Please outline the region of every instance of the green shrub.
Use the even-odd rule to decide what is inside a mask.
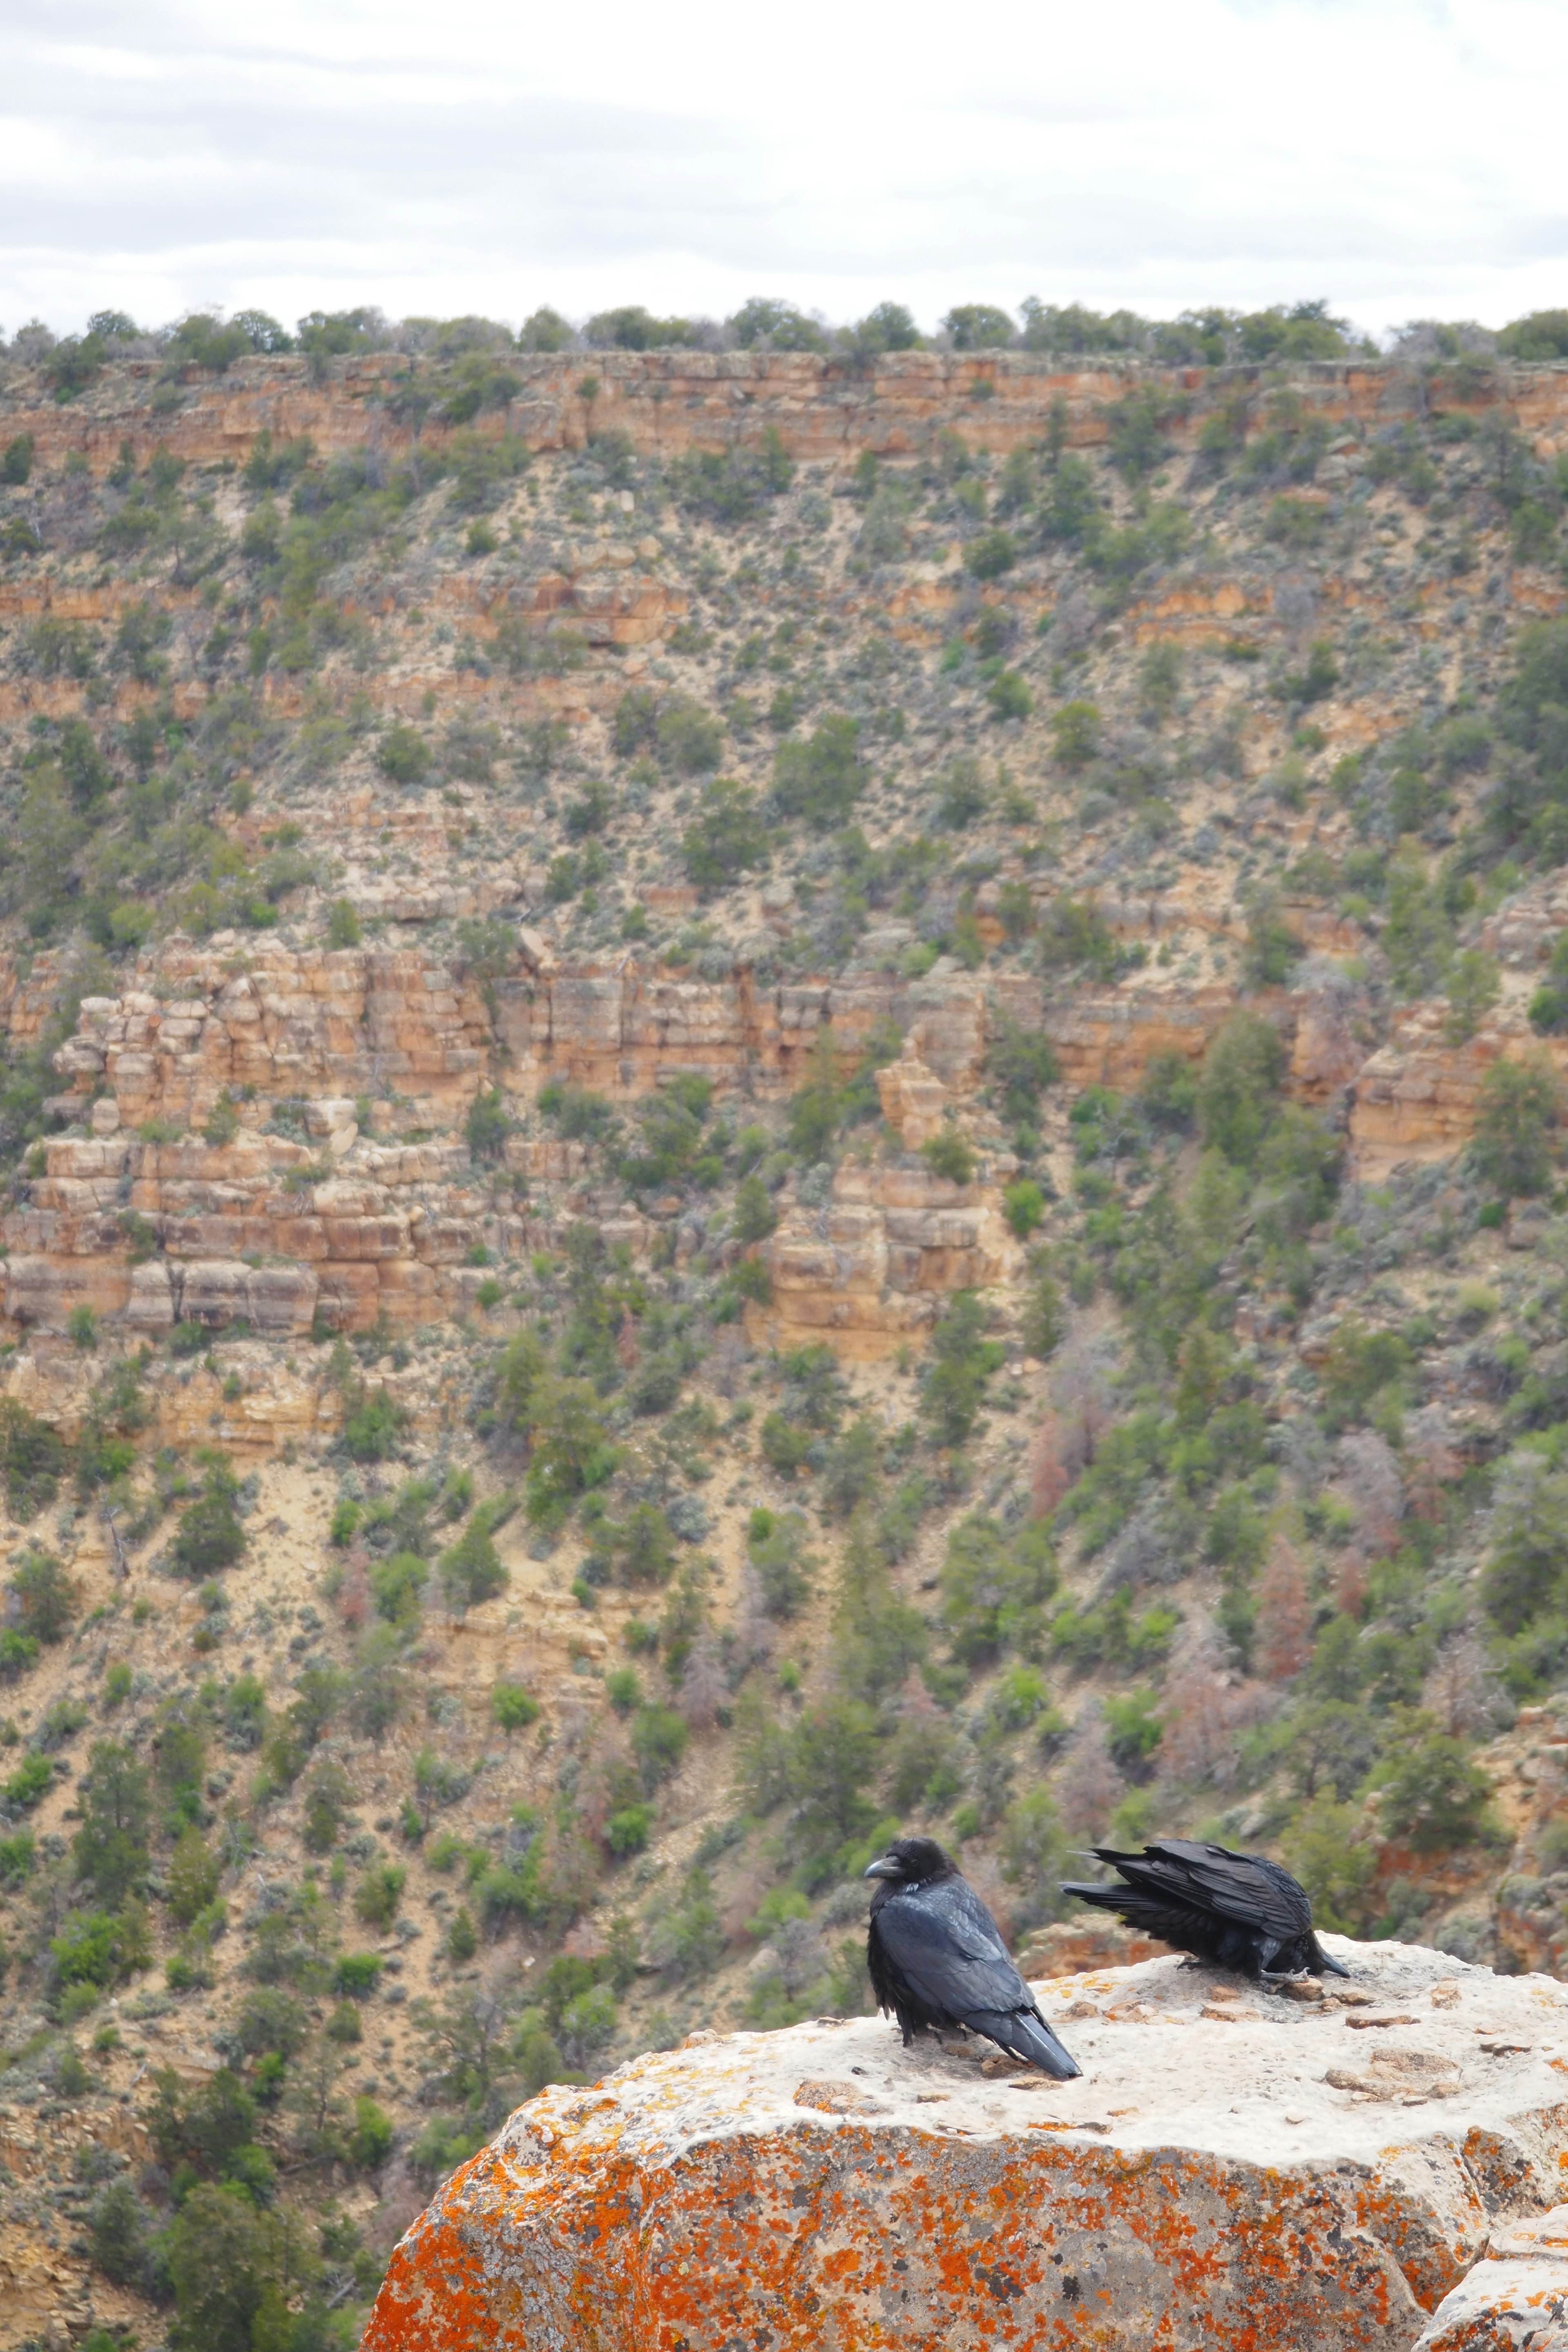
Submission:
[[[1005,1115],[1017,1123],[1033,1118],[1043,1092],[1058,1078],[1058,1067],[1055,1050],[1049,1038],[1037,1031],[1031,1033],[1004,1012],[994,1015],[994,1024],[985,1056],[985,1075],[997,1090]]]
[[[354,1893],[353,1906],[356,1916],[367,1926],[386,1929],[395,1916],[406,1880],[406,1871],[401,1864],[383,1863],[369,1870]],[[353,1986],[343,1986],[342,1990],[353,1992]]]
[[[609,1815],[605,1825],[604,1841],[610,1853],[619,1859],[641,1852],[647,1847],[655,1816],[655,1808],[648,1802],[637,1801],[620,1807]]]
[[[1000,722],[1028,718],[1033,709],[1033,696],[1025,678],[1016,670],[1003,669],[992,679],[986,689],[986,701],[994,719]]]
[[[245,1553],[247,1538],[237,1511],[238,1486],[226,1462],[215,1454],[208,1461],[200,1495],[184,1511],[170,1552],[176,1570],[190,1578],[205,1577],[235,1564]]]
[[[342,1439],[343,1449],[356,1462],[374,1462],[390,1459],[398,1450],[407,1422],[407,1412],[385,1388],[362,1389],[345,1417]]]
[[[721,778],[705,787],[698,814],[684,835],[682,847],[688,877],[702,890],[716,890],[729,886],[743,872],[765,867],[769,861],[768,835],[752,792],[731,780]]]
[[[429,1578],[426,1564],[417,1554],[404,1549],[371,1564],[368,1578],[373,1602],[378,1615],[390,1624],[407,1627],[419,1622],[421,1596]]]
[[[1568,930],[1559,934],[1551,957],[1548,980],[1531,996],[1528,1010],[1531,1024],[1540,1034],[1561,1034],[1568,1033]]]
[[[354,2122],[348,2144],[351,2161],[362,2171],[379,2171],[391,2152],[395,2135],[393,2120],[372,2097],[361,2095],[354,2100]]]
[[[1010,1228],[1020,1240],[1026,1240],[1043,1220],[1046,1207],[1045,1197],[1039,1185],[1032,1179],[1019,1178],[1006,1187],[1004,1195],[1005,1213]]]
[[[66,1465],[66,1449],[58,1433],[12,1398],[0,1398],[0,1475],[4,1479],[8,1507],[14,1518],[25,1522],[53,1503]]]
[[[968,1185],[973,1178],[975,1164],[973,1150],[966,1138],[954,1127],[946,1127],[936,1136],[928,1139],[921,1148],[922,1156],[934,1175],[959,1185]]]
[[[330,948],[336,950],[347,950],[359,945],[363,938],[360,918],[351,901],[341,898],[331,907],[327,920],[327,940]]]
[[[31,1810],[53,1786],[54,1776],[51,1765],[46,1757],[35,1753],[28,1755],[0,1786],[0,1798],[16,1810]]]
[[[145,1916],[137,1906],[128,1906],[118,1913],[69,1911],[48,1946],[56,1981],[61,1987],[87,1983],[106,1991],[150,1964],[152,1952]]]
[[[377,765],[389,781],[403,785],[416,784],[427,775],[433,763],[429,746],[416,730],[401,722],[395,725],[381,740],[376,751]]]
[[[499,1086],[488,1089],[480,1087],[469,1108],[465,1123],[465,1139],[471,1157],[478,1161],[494,1161],[500,1159],[513,1124]]]
[[[747,1532],[748,1560],[757,1579],[763,1609],[772,1617],[787,1621],[807,1604],[814,1591],[816,1562],[807,1548],[809,1530],[804,1514],[794,1510],[776,1514],[760,1506],[752,1511]]]
[[[1063,705],[1048,723],[1058,762],[1069,770],[1082,770],[1099,754],[1103,721],[1098,706],[1083,698],[1075,698]]]
[[[36,1858],[35,1843],[32,1832],[24,1828],[6,1837],[0,1837],[0,1886],[13,1891],[22,1885],[32,1871]]]
[[[812,1431],[799,1425],[780,1411],[774,1410],[765,1415],[758,1433],[763,1456],[781,1476],[792,1477],[805,1465],[814,1442]]]
[[[981,533],[965,550],[965,567],[977,581],[989,582],[1003,575],[1016,565],[1019,557],[1019,548],[1012,533],[999,526]]]
[[[1477,1165],[1487,1181],[1508,1197],[1534,1195],[1545,1190],[1550,1181],[1555,1138],[1562,1113],[1561,1089],[1552,1066],[1544,1058],[1522,1060],[1500,1059],[1493,1064],[1481,1083],[1479,1117],[1473,1149]]]
[[[781,744],[775,755],[773,796],[781,814],[822,825],[845,823],[868,778],[860,751],[858,721],[845,715],[833,715],[823,720],[806,740],[790,740]]]
[[[979,1665],[1011,1647],[1027,1655],[1037,1655],[1045,1628],[1045,1607],[1060,1582],[1045,1530],[1037,1524],[1010,1539],[994,1519],[978,1514],[961,1522],[950,1536],[940,1580],[942,1622],[956,1656],[968,1665]]]
[[[1486,1015],[1496,1004],[1500,993],[1500,971],[1495,959],[1480,949],[1464,950],[1456,959],[1445,981],[1444,992],[1450,1008],[1444,1025],[1445,1037],[1450,1045],[1460,1045],[1471,1040]],[[1533,999],[1531,1010],[1533,1020]]]
[[[280,2217],[259,2209],[238,2185],[204,2180],[190,2191],[171,2225],[167,2244],[167,2262],[178,2317],[172,2336],[180,2352],[252,2352],[264,2343],[289,2343],[292,2333],[286,2295],[297,2288],[300,2250]]]
[[[756,446],[731,446],[727,451],[694,450],[670,462],[666,470],[670,488],[684,509],[724,523],[737,523],[748,519],[788,488],[795,470],[775,427],[765,428]]]
[[[1051,1650],[1082,1672],[1104,1664],[1140,1674],[1158,1665],[1167,1654],[1179,1618],[1177,1611],[1163,1603],[1152,1603],[1136,1621],[1132,1616],[1131,1597],[1124,1589],[1107,1601],[1081,1610],[1069,1604],[1055,1613],[1048,1629]]]
[[[459,1614],[506,1590],[510,1575],[498,1552],[484,1515],[477,1512],[455,1544],[442,1553],[439,1564],[441,1579],[449,1606]]]
[[[1568,357],[1568,310],[1552,310],[1534,312],[1507,325],[1497,337],[1498,351],[1506,356],[1525,362],[1557,361]]]
[[[77,1796],[81,1821],[72,1843],[72,1859],[78,1877],[90,1884],[100,1901],[110,1906],[120,1903],[141,1885],[150,1863],[147,1835],[153,1811],[148,1772],[130,1747],[119,1741],[95,1742]],[[43,1765],[46,1785],[51,1776],[42,1758],[32,1758],[28,1763]]]
[[[1107,1743],[1112,1759],[1122,1771],[1135,1776],[1158,1748],[1163,1738],[1163,1724],[1156,1710],[1156,1695],[1150,1690],[1138,1690],[1123,1695],[1110,1695],[1102,1701],[1101,1709],[1107,1729]]]
[[[950,1448],[967,1441],[983,1403],[986,1382],[1004,1360],[1005,1350],[999,1342],[985,1339],[986,1310],[973,1292],[956,1293],[934,1327],[928,1365],[921,1385],[921,1410],[930,1423],[934,1443]]]
[[[752,1245],[766,1238],[777,1225],[777,1214],[765,1184],[760,1176],[752,1172],[742,1178],[736,1192],[731,1231],[736,1240],[745,1245]]]
[[[650,1502],[633,1503],[622,1522],[605,1521],[595,1541],[613,1562],[617,1581],[629,1588],[658,1586],[668,1582],[675,1565],[675,1537],[664,1509]]]
[[[589,1381],[558,1379],[547,1374],[534,1383],[529,1405],[531,1454],[527,1484],[527,1509],[530,1519],[542,1525],[558,1524],[580,1496],[604,1484],[613,1473],[618,1457],[606,1430],[595,1391]]]
[[[539,1703],[522,1685],[500,1680],[491,1686],[490,1709],[492,1717],[499,1727],[509,1733],[527,1727],[538,1719],[541,1711]]]
[[[679,773],[689,776],[710,773],[719,766],[722,755],[723,730],[720,719],[690,697],[676,697],[660,707],[655,727],[655,743],[659,758]]]
[[[220,1873],[218,1860],[209,1850],[199,1828],[192,1822],[180,1833],[171,1855],[166,1876],[166,1898],[171,1916],[181,1926],[190,1927],[213,1903],[217,1895]]]
[[[1276,1030],[1259,1016],[1241,1010],[1230,1017],[1209,1043],[1197,1088],[1197,1110],[1203,1139],[1235,1164],[1248,1168],[1255,1162],[1275,1114],[1284,1069],[1284,1052]]]
[[[1381,1825],[1387,1835],[1406,1843],[1415,1853],[1438,1853],[1495,1836],[1497,1824],[1489,1812],[1493,1787],[1483,1769],[1474,1760],[1465,1742],[1436,1730],[1430,1717],[1416,1717],[1405,1728],[1405,1736],[1394,1744],[1389,1762],[1380,1775],[1382,1791]]]
[[[950,761],[938,780],[938,814],[942,824],[955,830],[963,830],[985,812],[991,799],[977,759],[967,755]]]
[[[29,1549],[9,1580],[16,1619],[21,1633],[37,1643],[56,1644],[65,1636],[76,1616],[79,1601],[78,1587],[54,1554]]]
[[[109,2183],[93,2202],[89,2220],[89,2245],[93,2266],[115,2284],[146,2293],[150,2283],[150,2241],[153,2220],[129,2179],[121,2178]]]
[[[639,1709],[630,1720],[630,1745],[642,1774],[645,1786],[650,1790],[677,1769],[688,1746],[688,1727],[683,1717],[670,1708],[649,1705]]]
[[[369,1953],[342,1953],[338,1956],[333,1969],[333,1987],[340,1995],[360,2000],[367,1999],[375,1991],[382,1970],[382,1961],[376,1955]]]

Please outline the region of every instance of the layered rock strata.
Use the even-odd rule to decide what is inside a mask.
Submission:
[[[973,2045],[904,2049],[885,2021],[826,2020],[770,2034],[699,2035],[681,2052],[637,2060],[588,2090],[552,2089],[516,2113],[495,2142],[452,2178],[396,2250],[365,2338],[367,2352],[526,2352],[590,2345],[604,2352],[704,2352],[744,2345],[1087,2347],[1313,2347],[1313,2352],[1405,2352],[1506,2226],[1552,2206],[1568,2156],[1568,1994],[1547,1979],[1501,1979],[1417,1948],[1329,1940],[1353,1972],[1348,1983],[1269,1994],[1165,1958],[1040,1984],[1041,2006],[1084,2066],[1081,2080],[1056,2085]]]
[[[1111,430],[1104,410],[1135,386],[1156,388],[1167,401],[1166,426],[1177,443],[1193,442],[1213,401],[1268,389],[1262,366],[1212,371],[1102,358],[1071,366],[1047,353],[910,352],[858,355],[670,350],[594,352],[591,400],[584,400],[583,353],[508,355],[515,397],[471,429],[521,437],[535,451],[583,447],[591,435],[625,434],[637,450],[665,461],[688,450],[754,446],[771,430],[796,459],[845,462],[866,447],[889,456],[912,453],[955,428],[973,446],[1001,453],[1060,433],[1071,446],[1101,446]],[[345,358],[316,370],[304,357],[253,355],[216,376],[192,364],[184,370],[178,405],[169,407],[164,360],[121,361],[67,407],[56,402],[42,371],[16,372],[0,404],[5,436],[31,432],[41,465],[52,468],[77,451],[96,473],[108,473],[128,441],[140,466],[161,445],[194,466],[245,461],[264,429],[281,440],[308,436],[329,457],[373,445],[383,458],[444,445],[450,432],[436,414],[415,423],[395,401],[408,362],[391,352]],[[1545,449],[1568,443],[1568,370],[1558,364],[1500,367],[1466,378],[1359,358],[1293,364],[1292,387],[1308,408],[1342,432],[1319,469],[1324,481],[1347,478],[1366,435],[1440,404],[1445,411],[1479,414],[1505,402],[1522,430]]]
[[[462,1132],[477,1092],[499,1085],[511,1112],[525,1116],[546,1079],[564,1079],[630,1108],[676,1074],[699,1074],[736,1097],[777,1100],[798,1087],[826,1044],[842,1071],[891,1033],[903,1051],[877,1076],[883,1114],[906,1152],[894,1165],[843,1161],[826,1202],[791,1201],[768,1252],[775,1301],[751,1318],[758,1337],[826,1337],[847,1357],[881,1355],[924,1333],[943,1294],[994,1284],[1018,1257],[1002,1213],[1002,1188],[1016,1166],[975,1107],[990,1041],[1008,1020],[1051,1036],[1066,1082],[1134,1089],[1155,1055],[1177,1055],[1195,1066],[1238,999],[1224,985],[1057,990],[1038,979],[939,970],[918,981],[863,964],[840,979],[761,982],[744,962],[714,980],[653,963],[558,960],[545,934],[521,923],[511,973],[484,983],[427,948],[297,950],[277,942],[165,942],[122,996],[85,998],[76,1031],[54,1057],[64,1087],[52,1108],[68,1130],[46,1141],[25,1202],[5,1217],[6,1319],[58,1332],[75,1306],[150,1337],[184,1319],[290,1339],[316,1326],[405,1328],[469,1305],[486,1251],[509,1256],[549,1243],[552,1218],[593,1213],[616,1240],[646,1241],[650,1223],[615,1197],[584,1194],[582,1147],[514,1134],[500,1167],[475,1167]],[[1305,1102],[1342,1109],[1357,1173],[1458,1151],[1474,1129],[1485,1072],[1500,1054],[1546,1050],[1568,1069],[1568,1045],[1538,1047],[1515,1015],[1454,1046],[1435,1008],[1415,1008],[1391,1043],[1370,1053],[1351,988],[1326,985],[1249,999],[1281,1032],[1289,1091]],[[956,1116],[982,1146],[975,1183],[959,1187],[934,1177],[912,1154]],[[36,1035],[42,988],[10,978],[5,1011],[19,1045]],[[527,877],[490,880],[489,907],[527,897]]]

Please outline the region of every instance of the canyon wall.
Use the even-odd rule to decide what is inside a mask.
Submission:
[[[1195,434],[1195,415],[1238,394],[1268,392],[1281,372],[1260,365],[1212,370],[999,351],[889,352],[858,360],[805,353],[673,351],[507,355],[501,363],[519,386],[507,410],[482,417],[473,430],[520,435],[534,450],[570,450],[604,433],[626,433],[637,451],[663,460],[693,450],[754,445],[772,429],[795,459],[842,464],[867,449],[894,457],[922,448],[942,430],[959,430],[972,446],[1001,454],[1063,432],[1068,446],[1096,447],[1109,438],[1104,409],[1135,388],[1152,387],[1169,411],[1172,432]],[[244,460],[263,429],[279,439],[307,436],[328,456],[370,446],[391,457],[422,443],[439,448],[453,429],[399,400],[415,373],[413,362],[391,352],[315,363],[296,356],[251,356],[217,376],[191,365],[178,381],[178,405],[170,405],[163,362],[122,360],[68,405],[53,400],[39,371],[16,372],[0,397],[0,434],[32,433],[41,463],[52,467],[76,452],[100,475],[115,464],[127,439],[141,462],[158,446],[195,465]],[[1436,369],[1357,359],[1292,363],[1286,373],[1293,393],[1352,440],[1373,427],[1443,410],[1482,412],[1503,400],[1525,433],[1554,447],[1568,440],[1568,364]]]
[[[514,1131],[489,1166],[470,1158],[463,1126],[478,1094],[493,1086],[520,1121],[552,1078],[595,1091],[628,1112],[673,1076],[698,1074],[740,1102],[779,1100],[802,1084],[818,1040],[830,1036],[843,1069],[891,1029],[903,1053],[878,1074],[884,1116],[907,1151],[889,1168],[847,1157],[824,1203],[784,1194],[782,1223],[766,1248],[775,1297],[750,1317],[754,1334],[780,1343],[823,1336],[847,1356],[879,1355],[922,1336],[944,1294],[998,1282],[1020,1262],[1002,1213],[1002,1190],[1018,1167],[994,1117],[978,1105],[988,1043],[1004,1018],[1052,1038],[1067,1084],[1135,1089],[1152,1055],[1177,1054],[1194,1066],[1240,999],[1224,985],[1062,990],[1036,979],[936,971],[919,981],[881,971],[762,986],[743,965],[715,981],[634,961],[561,961],[525,924],[510,974],[484,984],[428,948],[292,949],[274,940],[171,942],[143,960],[142,988],[83,1000],[76,1031],[54,1056],[64,1087],[50,1107],[68,1129],[39,1145],[25,1200],[5,1215],[5,1316],[12,1328],[59,1332],[75,1307],[153,1338],[182,1320],[289,1339],[318,1328],[404,1328],[470,1308],[489,1262],[542,1246],[583,1214],[641,1250],[661,1222],[679,1229],[688,1214],[678,1197],[631,1208],[589,1186],[583,1147]],[[1415,1008],[1389,1043],[1367,1053],[1341,991],[1309,989],[1247,999],[1281,1032],[1289,1092],[1343,1121],[1356,1173],[1453,1154],[1473,1132],[1483,1074],[1500,1053],[1548,1049],[1568,1072],[1568,1045],[1538,1046],[1515,1019],[1451,1045],[1435,1008]],[[914,1150],[956,1117],[981,1152],[971,1183],[938,1178]],[[18,1043],[35,1035],[49,978],[42,967],[0,993]]]

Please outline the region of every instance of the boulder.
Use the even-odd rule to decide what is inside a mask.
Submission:
[[[1412,2352],[1562,2352],[1568,2344],[1568,2205],[1537,2218],[1494,2231],[1487,2254],[1439,2304]]]
[[[902,2045],[883,2020],[823,2020],[772,2033],[700,2034],[681,2051],[637,2059],[590,2088],[552,2088],[516,2112],[491,2145],[453,2176],[396,2248],[363,2342],[371,2352],[731,2352],[731,2347],[916,2347],[1183,2352],[1247,2345],[1260,2352],[1394,2352],[1529,2338],[1421,2334],[1505,2228],[1552,2208],[1568,2164],[1568,1990],[1546,1978],[1501,1979],[1430,1950],[1326,1938],[1352,1979],[1269,1993],[1168,1957],[1038,1983],[1040,2006],[1082,2064],[1081,2079],[1058,2085],[974,2043]],[[1554,2258],[1545,2243],[1512,2259],[1521,2278]]]

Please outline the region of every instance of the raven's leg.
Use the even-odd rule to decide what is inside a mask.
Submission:
[[[1265,1987],[1299,1979],[1310,1972],[1302,1968],[1274,1969],[1268,1965],[1284,1950],[1284,1941],[1279,1938],[1264,1937],[1254,1948],[1259,1980]]]

